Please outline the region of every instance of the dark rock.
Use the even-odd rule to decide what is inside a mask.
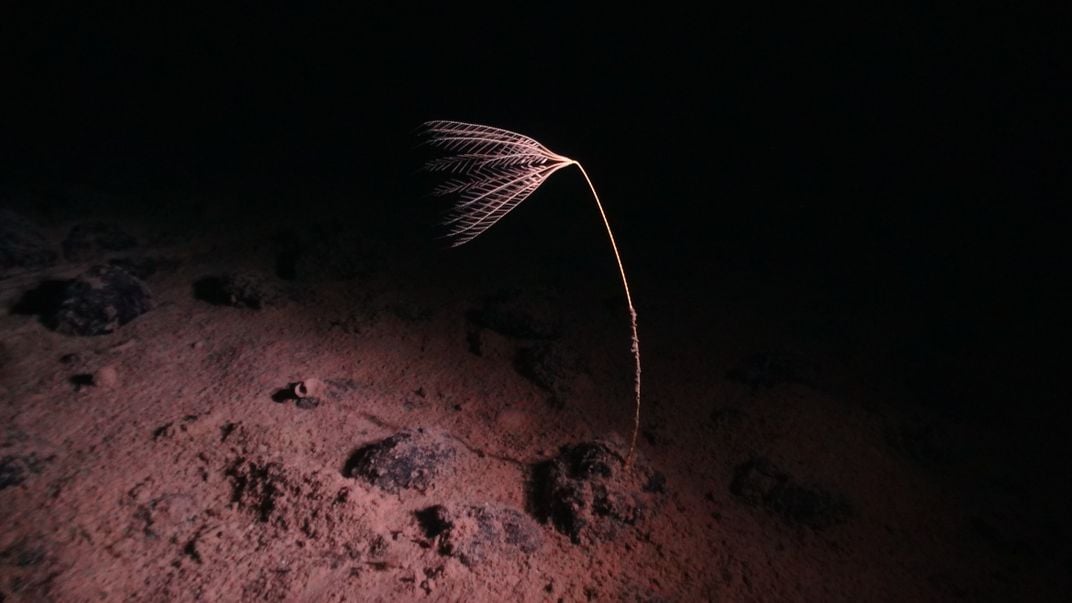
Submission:
[[[507,337],[523,339],[547,339],[557,337],[561,330],[560,319],[543,308],[527,303],[525,299],[511,293],[506,293],[487,298],[481,307],[468,312],[467,317],[471,322],[481,327],[489,329]]]
[[[21,568],[31,567],[39,565],[47,559],[47,555],[42,545],[26,539],[23,539],[5,549],[0,552],[0,564]]]
[[[0,458],[0,490],[23,483],[25,476],[25,470],[23,465],[18,457],[8,456]]]
[[[622,530],[635,526],[649,516],[660,501],[660,492],[665,490],[665,482],[660,480],[657,473],[636,463],[629,469],[624,468],[623,457],[603,442],[586,442],[561,448],[559,455],[534,467],[532,481],[532,505],[538,517],[553,524],[556,529],[569,536],[574,543],[614,539]]]
[[[103,252],[123,251],[137,245],[137,240],[116,225],[103,222],[91,222],[74,226],[63,243],[64,257],[69,260],[80,260],[94,257]]]
[[[57,255],[41,231],[23,217],[9,210],[0,210],[0,277],[5,276],[10,272],[20,269],[36,269],[54,265]]]
[[[550,393],[552,402],[558,406],[568,398],[571,391],[571,382],[575,375],[582,370],[582,363],[577,356],[561,349],[557,346],[544,343],[519,349],[514,360],[514,366],[517,372],[536,385]]]
[[[281,299],[281,291],[277,284],[268,276],[257,272],[237,272],[203,278],[194,283],[194,293],[196,298],[213,304],[258,309],[274,304]]]
[[[819,370],[817,365],[802,356],[782,351],[767,351],[753,354],[745,358],[740,365],[727,372],[726,376],[729,380],[749,386],[754,389],[761,387],[770,388],[780,385],[794,384],[817,387],[819,380]]]
[[[538,550],[543,544],[543,534],[539,524],[523,513],[513,508],[488,505],[445,506],[438,505],[418,512],[417,517],[426,535],[438,541],[438,549],[441,554],[455,557],[466,566],[473,567],[490,558],[500,558],[512,554],[521,553],[530,554]]]
[[[6,455],[0,459],[0,490],[22,484],[29,475],[39,474],[44,468],[45,464],[53,460],[52,456],[41,458],[35,452],[25,455]]]
[[[118,268],[109,266],[95,266],[75,279],[64,282],[59,288],[51,281],[42,286],[47,288],[39,294],[37,310],[45,324],[60,333],[85,336],[108,334],[152,308],[151,294],[148,288],[141,280]]]
[[[732,493],[748,504],[764,508],[782,517],[787,523],[806,526],[818,530],[843,523],[853,514],[850,504],[842,497],[831,493],[819,487],[802,485],[765,458],[757,457],[737,467],[730,489]]]
[[[57,601],[53,583],[61,571],[58,560],[50,551],[56,548],[44,534],[24,531],[17,539],[0,551],[0,575],[4,576],[0,591],[0,601]]]
[[[413,489],[423,492],[430,487],[445,463],[452,461],[456,455],[456,450],[450,441],[444,437],[423,432],[403,431],[377,442],[364,446],[353,453],[345,465],[344,474],[350,477],[361,478],[386,491],[397,492],[402,489]]]
[[[295,404],[297,408],[304,410],[309,410],[317,408],[321,403],[321,399],[316,397],[301,397],[296,400]]]

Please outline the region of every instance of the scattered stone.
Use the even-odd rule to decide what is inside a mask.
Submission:
[[[417,517],[426,535],[438,542],[438,549],[441,554],[454,557],[468,567],[477,566],[489,558],[499,558],[516,553],[532,554],[543,545],[543,534],[539,524],[523,513],[513,508],[489,505],[475,505],[449,506],[437,505],[418,512]]]
[[[0,600],[23,601],[56,601],[54,584],[55,578],[61,572],[59,560],[49,551],[55,549],[55,545],[43,534],[32,531],[19,536],[16,540],[0,551],[0,573],[4,578],[0,591]]]
[[[451,440],[439,434],[432,434],[419,430],[400,432],[385,439],[362,447],[352,454],[345,467],[344,474],[349,477],[360,478],[388,492],[397,492],[402,489],[413,489],[423,493],[430,488],[445,464],[450,462],[456,457],[456,450]]]
[[[9,210],[4,209],[0,211],[0,278],[16,270],[44,268],[53,265],[57,259],[57,255],[41,231],[33,224],[21,216]]]
[[[532,488],[533,506],[541,520],[550,522],[556,529],[565,534],[575,543],[590,543],[615,539],[623,530],[636,526],[652,513],[661,500],[661,495],[665,490],[665,478],[635,461],[633,467],[627,470],[623,464],[623,457],[604,442],[585,442],[563,447],[557,456],[534,467]]]
[[[260,309],[277,303],[282,297],[281,289],[270,276],[257,272],[234,272],[221,275],[202,278],[194,284],[194,293],[196,298],[216,305],[224,305],[242,308]]]
[[[748,504],[764,508],[782,517],[787,523],[805,526],[819,530],[843,523],[852,515],[851,506],[844,498],[817,487],[802,485],[765,458],[758,456],[737,467],[730,489],[732,493]]]
[[[294,401],[298,409],[309,410],[316,408],[322,403],[329,388],[328,384],[316,378],[311,378],[304,381],[289,383],[287,387],[276,390],[272,396],[272,400],[277,403],[282,403]]]
[[[17,542],[0,552],[0,565],[7,565],[22,568],[39,565],[46,560],[47,555],[43,547],[38,544],[34,544],[26,538]]]
[[[518,373],[539,387],[549,392],[554,406],[562,405],[572,391],[571,383],[574,376],[583,369],[582,363],[578,356],[562,349],[558,346],[544,343],[532,346],[519,348],[514,360],[514,366]]]
[[[25,478],[25,470],[24,465],[19,457],[9,456],[0,457],[0,490],[21,484]]]
[[[123,251],[137,245],[136,239],[114,224],[102,222],[92,222],[75,225],[62,244],[65,258],[74,261],[95,257],[103,252]]]
[[[727,372],[726,379],[749,386],[754,390],[763,387],[768,389],[780,385],[790,385],[795,384],[813,387],[818,387],[820,371],[817,364],[799,355],[783,351],[757,352],[745,358],[740,365]]]
[[[35,452],[23,455],[6,455],[0,458],[0,490],[22,484],[29,474],[40,474],[46,463],[50,462],[55,458],[51,456],[41,458]]]
[[[87,336],[112,333],[118,328],[152,308],[151,294],[147,286],[140,280],[121,269],[109,266],[96,266],[74,279],[66,282],[60,287],[52,289],[57,297],[41,300],[42,320],[49,327],[63,334]]]
[[[325,390],[325,386],[324,382],[316,378],[310,378],[293,384],[293,391],[296,397],[300,398],[309,397],[318,397],[322,395]]]
[[[94,386],[111,389],[117,386],[119,381],[118,376],[118,372],[114,366],[105,366],[97,370],[93,375],[92,381]]]

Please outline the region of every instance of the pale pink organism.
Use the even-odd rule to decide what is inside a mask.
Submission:
[[[637,330],[637,315],[633,305],[627,278],[611,228],[595,188],[583,166],[577,161],[553,152],[532,138],[499,128],[455,121],[432,121],[425,123],[423,132],[429,145],[449,153],[426,164],[427,170],[447,175],[447,180],[433,190],[434,195],[456,195],[457,201],[445,222],[452,245],[457,246],[467,243],[487,230],[527,198],[556,171],[575,165],[582,173],[591,191],[609,238],[622,281],[631,322],[632,350],[635,361],[635,409],[633,430],[626,462],[630,463],[635,453],[640,420],[641,368]]]

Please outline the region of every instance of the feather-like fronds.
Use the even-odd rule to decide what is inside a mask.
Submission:
[[[580,170],[591,191],[608,235],[622,281],[630,317],[635,372],[634,379],[635,407],[633,428],[626,464],[630,464],[635,452],[640,422],[641,396],[641,370],[637,318],[623,264],[608,220],[597,192],[585,169],[579,162],[553,152],[532,138],[500,128],[455,121],[431,121],[424,124],[423,132],[427,144],[445,153],[443,157],[432,160],[425,165],[427,170],[445,175],[445,181],[433,190],[433,194],[455,196],[457,201],[445,220],[453,246],[461,245],[482,234],[525,200],[556,171],[574,165]]]
[[[456,203],[444,221],[453,246],[459,246],[480,235],[524,201],[555,172],[576,163],[573,159],[554,153],[532,138],[499,128],[462,122],[441,120],[427,122],[423,128],[426,144],[450,154],[430,161],[424,166],[428,171],[446,174],[446,180],[432,191],[435,195],[456,195]]]

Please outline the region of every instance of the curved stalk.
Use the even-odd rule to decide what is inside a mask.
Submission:
[[[635,454],[640,422],[641,394],[641,366],[637,325],[637,314],[632,301],[629,285],[619,251],[608,220],[594,185],[585,169],[578,161],[571,160],[572,164],[579,168],[590,189],[607,232],[612,248],[622,281],[631,321],[631,348],[635,361],[635,374],[634,379],[635,403],[634,424],[627,456],[625,462],[626,466],[630,466]]]
[[[629,449],[624,461],[627,468],[631,465],[635,455],[640,423],[641,394],[641,367],[636,313],[623,264],[612,230],[597,192],[587,172],[579,162],[553,152],[532,138],[500,128],[463,122],[440,120],[425,123],[425,132],[428,144],[451,155],[430,161],[426,167],[431,171],[446,172],[452,177],[432,192],[438,195],[457,195],[458,199],[445,222],[454,246],[462,245],[483,233],[519,205],[557,171],[575,165],[579,168],[591,191],[609,238],[623,284],[631,322],[631,348],[635,361],[634,389],[635,393],[635,412]]]

